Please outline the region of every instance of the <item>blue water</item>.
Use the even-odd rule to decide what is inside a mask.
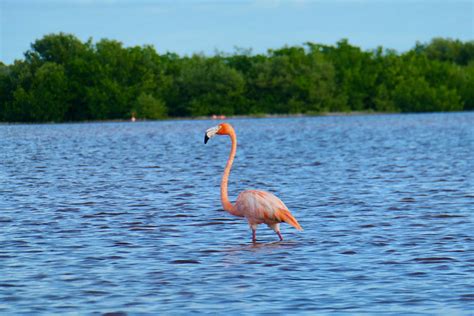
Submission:
[[[257,232],[258,244],[251,244],[251,232],[243,219],[234,217],[221,210],[219,195],[220,178],[230,147],[228,137],[217,137],[203,145],[204,129],[216,125],[217,121],[183,121],[38,125],[0,125],[0,314],[122,314],[258,313],[357,313],[468,314],[474,312],[474,113],[391,115],[230,120],[236,129],[239,145],[229,184],[229,194],[232,201],[242,189],[256,188],[273,192],[285,202],[305,230],[301,232],[282,224],[283,243],[268,227],[261,226]]]

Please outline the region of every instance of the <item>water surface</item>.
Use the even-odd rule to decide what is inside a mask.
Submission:
[[[251,244],[251,232],[244,220],[232,216],[221,210],[219,195],[220,178],[230,147],[228,137],[216,137],[204,146],[203,135],[206,128],[216,125],[217,121],[183,121],[0,126],[0,314],[99,314],[117,312],[132,314],[183,313],[365,313],[417,313],[470,314],[474,307],[474,235],[473,231],[474,191],[473,167],[474,145],[474,113],[395,115],[230,120],[238,134],[238,151],[229,183],[229,194],[232,201],[241,190],[255,188],[273,192],[285,202],[305,230],[299,232],[287,225],[282,225],[283,242],[267,227],[261,225],[257,233],[258,245]]]

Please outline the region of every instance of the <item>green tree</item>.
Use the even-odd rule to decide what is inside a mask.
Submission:
[[[0,62],[0,121],[5,121],[6,103],[11,101],[11,88],[9,84],[10,80],[10,75],[9,73],[10,71],[9,67],[4,64],[5,63]]]
[[[347,108],[352,110],[359,111],[367,109],[374,109],[373,97],[375,93],[376,82],[378,75],[375,59],[373,52],[364,52],[358,47],[349,44],[348,40],[344,39],[337,43],[336,47],[332,46],[318,45],[317,46],[327,59],[334,65],[336,72],[336,83],[339,93],[343,99],[347,100]]]
[[[42,65],[47,62],[54,63],[62,66],[68,85],[68,110],[64,118],[65,120],[72,121],[90,119],[91,117],[85,96],[86,94],[86,87],[91,85],[95,74],[96,66],[93,60],[92,41],[90,38],[86,43],[82,43],[78,38],[70,34],[61,33],[47,35],[31,44],[31,49],[25,53],[25,62],[29,67],[31,72],[35,72]]]
[[[60,122],[64,120],[64,116],[68,109],[68,87],[63,66],[50,62],[45,62],[38,70],[35,74],[33,85],[31,93],[33,99],[31,105],[36,114],[34,118],[35,121],[51,121]]]
[[[4,105],[4,116],[7,121],[22,121],[33,122],[56,121],[63,121],[65,112],[67,111],[67,81],[66,81],[63,67],[51,62],[46,62],[33,73],[28,72],[27,65],[23,65],[17,64],[20,72],[17,79],[19,81],[13,91],[11,100]]]
[[[175,105],[169,109],[171,114],[177,116],[184,116],[188,115],[197,116],[201,115],[222,114],[230,115],[235,113],[241,103],[243,94],[245,87],[245,83],[242,74],[226,65],[222,58],[206,58],[203,56],[196,55],[183,61],[181,71],[176,81],[177,88],[180,96]]]
[[[162,100],[155,98],[152,94],[141,93],[137,99],[134,106],[132,110],[132,114],[134,114],[137,118],[152,119],[161,119],[167,117],[167,109],[164,102]]]
[[[436,60],[454,63],[465,66],[470,62],[474,60],[474,40],[464,42],[457,40],[446,38],[441,38],[437,37],[432,39],[430,43],[426,44],[417,43],[415,50],[419,53],[425,54],[428,58],[432,60]]]
[[[265,54],[252,54],[251,50],[238,49],[232,54],[219,53],[210,57],[199,55],[181,57],[175,53],[158,54],[152,46],[124,47],[120,41],[103,39],[95,43],[90,39],[83,42],[71,34],[59,33],[47,35],[31,44],[23,59],[6,66],[0,62],[0,121],[71,121],[113,119],[128,119],[133,112],[140,118],[158,119],[167,116],[194,116],[216,114],[297,113],[315,113],[325,111],[353,111],[370,110],[394,112],[414,112],[474,110],[474,42],[437,38],[426,44],[417,43],[414,48],[402,54],[380,47],[372,51],[364,51],[343,39],[334,45],[307,43],[303,46],[288,46],[269,51]]]
[[[337,99],[335,95],[334,76],[334,70],[331,64],[327,62],[319,52],[311,50],[308,54],[303,47],[286,47],[279,50],[271,51],[269,57],[255,64],[255,77],[250,79],[250,84],[254,93],[255,103],[254,112],[269,113],[298,113],[326,111],[334,107]]]
[[[441,86],[436,89],[430,86],[424,78],[420,77],[410,77],[400,83],[396,88],[394,92],[394,104],[404,112],[419,112],[442,111],[451,111],[462,110],[462,104],[460,98],[455,90],[449,89],[445,86]]]
[[[461,78],[461,84],[459,88],[459,93],[464,103],[464,110],[474,110],[474,61],[471,61],[468,66],[464,67],[462,73],[460,74]]]
[[[8,67],[8,72],[3,73],[8,77],[4,77],[2,86],[7,90],[2,96],[3,102],[3,113],[2,118],[6,121],[12,122],[27,121],[31,121],[29,105],[31,97],[29,91],[32,85],[33,79],[33,74],[28,64],[23,61],[16,60],[14,64]]]

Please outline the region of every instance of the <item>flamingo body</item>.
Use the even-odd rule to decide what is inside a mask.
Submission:
[[[272,228],[275,232],[279,232],[279,223],[286,222],[301,231],[301,227],[291,214],[287,207],[280,199],[273,194],[268,192],[256,190],[248,190],[240,193],[234,205],[235,210],[246,218],[250,226],[253,227],[254,225],[265,224]]]
[[[228,179],[235,155],[236,151],[237,143],[235,132],[232,126],[227,123],[223,123],[206,131],[204,143],[207,143],[208,140],[216,135],[226,135],[230,136],[232,143],[232,148],[224,172],[221,183],[221,201],[224,209],[233,215],[246,218],[252,231],[252,241],[256,243],[256,229],[259,224],[265,224],[275,231],[281,240],[283,240],[280,230],[280,223],[285,222],[299,230],[303,230],[286,206],[280,199],[273,194],[268,192],[256,190],[247,190],[240,193],[234,205],[228,199],[227,187]]]

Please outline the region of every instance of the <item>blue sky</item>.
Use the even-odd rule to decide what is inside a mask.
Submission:
[[[127,46],[151,44],[161,53],[168,51],[184,54],[200,53],[213,54],[216,50],[232,53],[235,47],[250,48],[256,53],[264,52],[270,48],[278,48],[284,45],[298,45],[308,41],[327,44],[333,44],[342,38],[348,38],[351,43],[369,50],[380,45],[402,51],[412,48],[416,41],[426,42],[437,36],[474,40],[474,0],[439,1],[435,0],[313,0],[229,0],[188,0],[163,0],[159,1],[141,0],[0,0],[0,61],[10,64],[16,59],[20,59],[33,41],[49,33],[65,32],[73,34],[84,41],[91,37],[96,41],[102,38],[117,39]]]

